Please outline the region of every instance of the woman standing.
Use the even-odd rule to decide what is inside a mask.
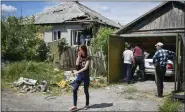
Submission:
[[[86,45],[82,45],[82,47],[81,45],[78,52],[78,56],[76,61],[77,71],[74,71],[73,74],[78,76],[77,77],[77,78],[74,85],[73,92],[73,108],[72,106],[71,110],[76,110],[77,108],[77,92],[79,87],[83,80],[84,84],[84,90],[86,98],[86,103],[85,108],[88,108],[89,104],[89,94],[88,90],[90,81],[89,74],[89,68],[90,58],[87,53],[87,49]]]

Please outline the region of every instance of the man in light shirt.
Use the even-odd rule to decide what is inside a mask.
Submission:
[[[126,76],[126,80],[125,81],[129,84],[130,84],[132,79],[130,78],[132,78],[131,75],[132,65],[134,64],[135,65],[134,57],[133,54],[133,50],[132,52],[131,47],[129,44],[126,49],[123,53],[124,63],[124,72]]]

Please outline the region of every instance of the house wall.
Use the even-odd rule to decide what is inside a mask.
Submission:
[[[51,42],[52,42],[52,34],[53,36],[52,32],[56,30],[59,31],[61,31],[61,38],[65,38],[69,44],[70,46],[71,44],[71,30],[83,30],[82,26],[79,24],[70,24],[72,25],[68,24],[58,24],[56,25],[52,25],[52,29],[51,30],[44,33],[44,40],[46,43]]]

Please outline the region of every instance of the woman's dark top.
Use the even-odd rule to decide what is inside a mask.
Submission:
[[[79,70],[85,67],[86,61],[90,60],[90,56],[85,57],[87,58],[83,57],[80,57],[79,61],[79,65],[76,65],[76,69]],[[83,72],[89,75],[89,65],[88,68],[84,71]]]

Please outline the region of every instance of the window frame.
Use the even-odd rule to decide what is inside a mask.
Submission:
[[[58,39],[61,39],[61,30],[53,30],[52,33],[52,41],[56,41],[60,40]],[[54,35],[55,33],[56,31],[56,40],[55,39]],[[60,33],[60,38],[58,36],[59,36],[58,33],[59,31]]]

